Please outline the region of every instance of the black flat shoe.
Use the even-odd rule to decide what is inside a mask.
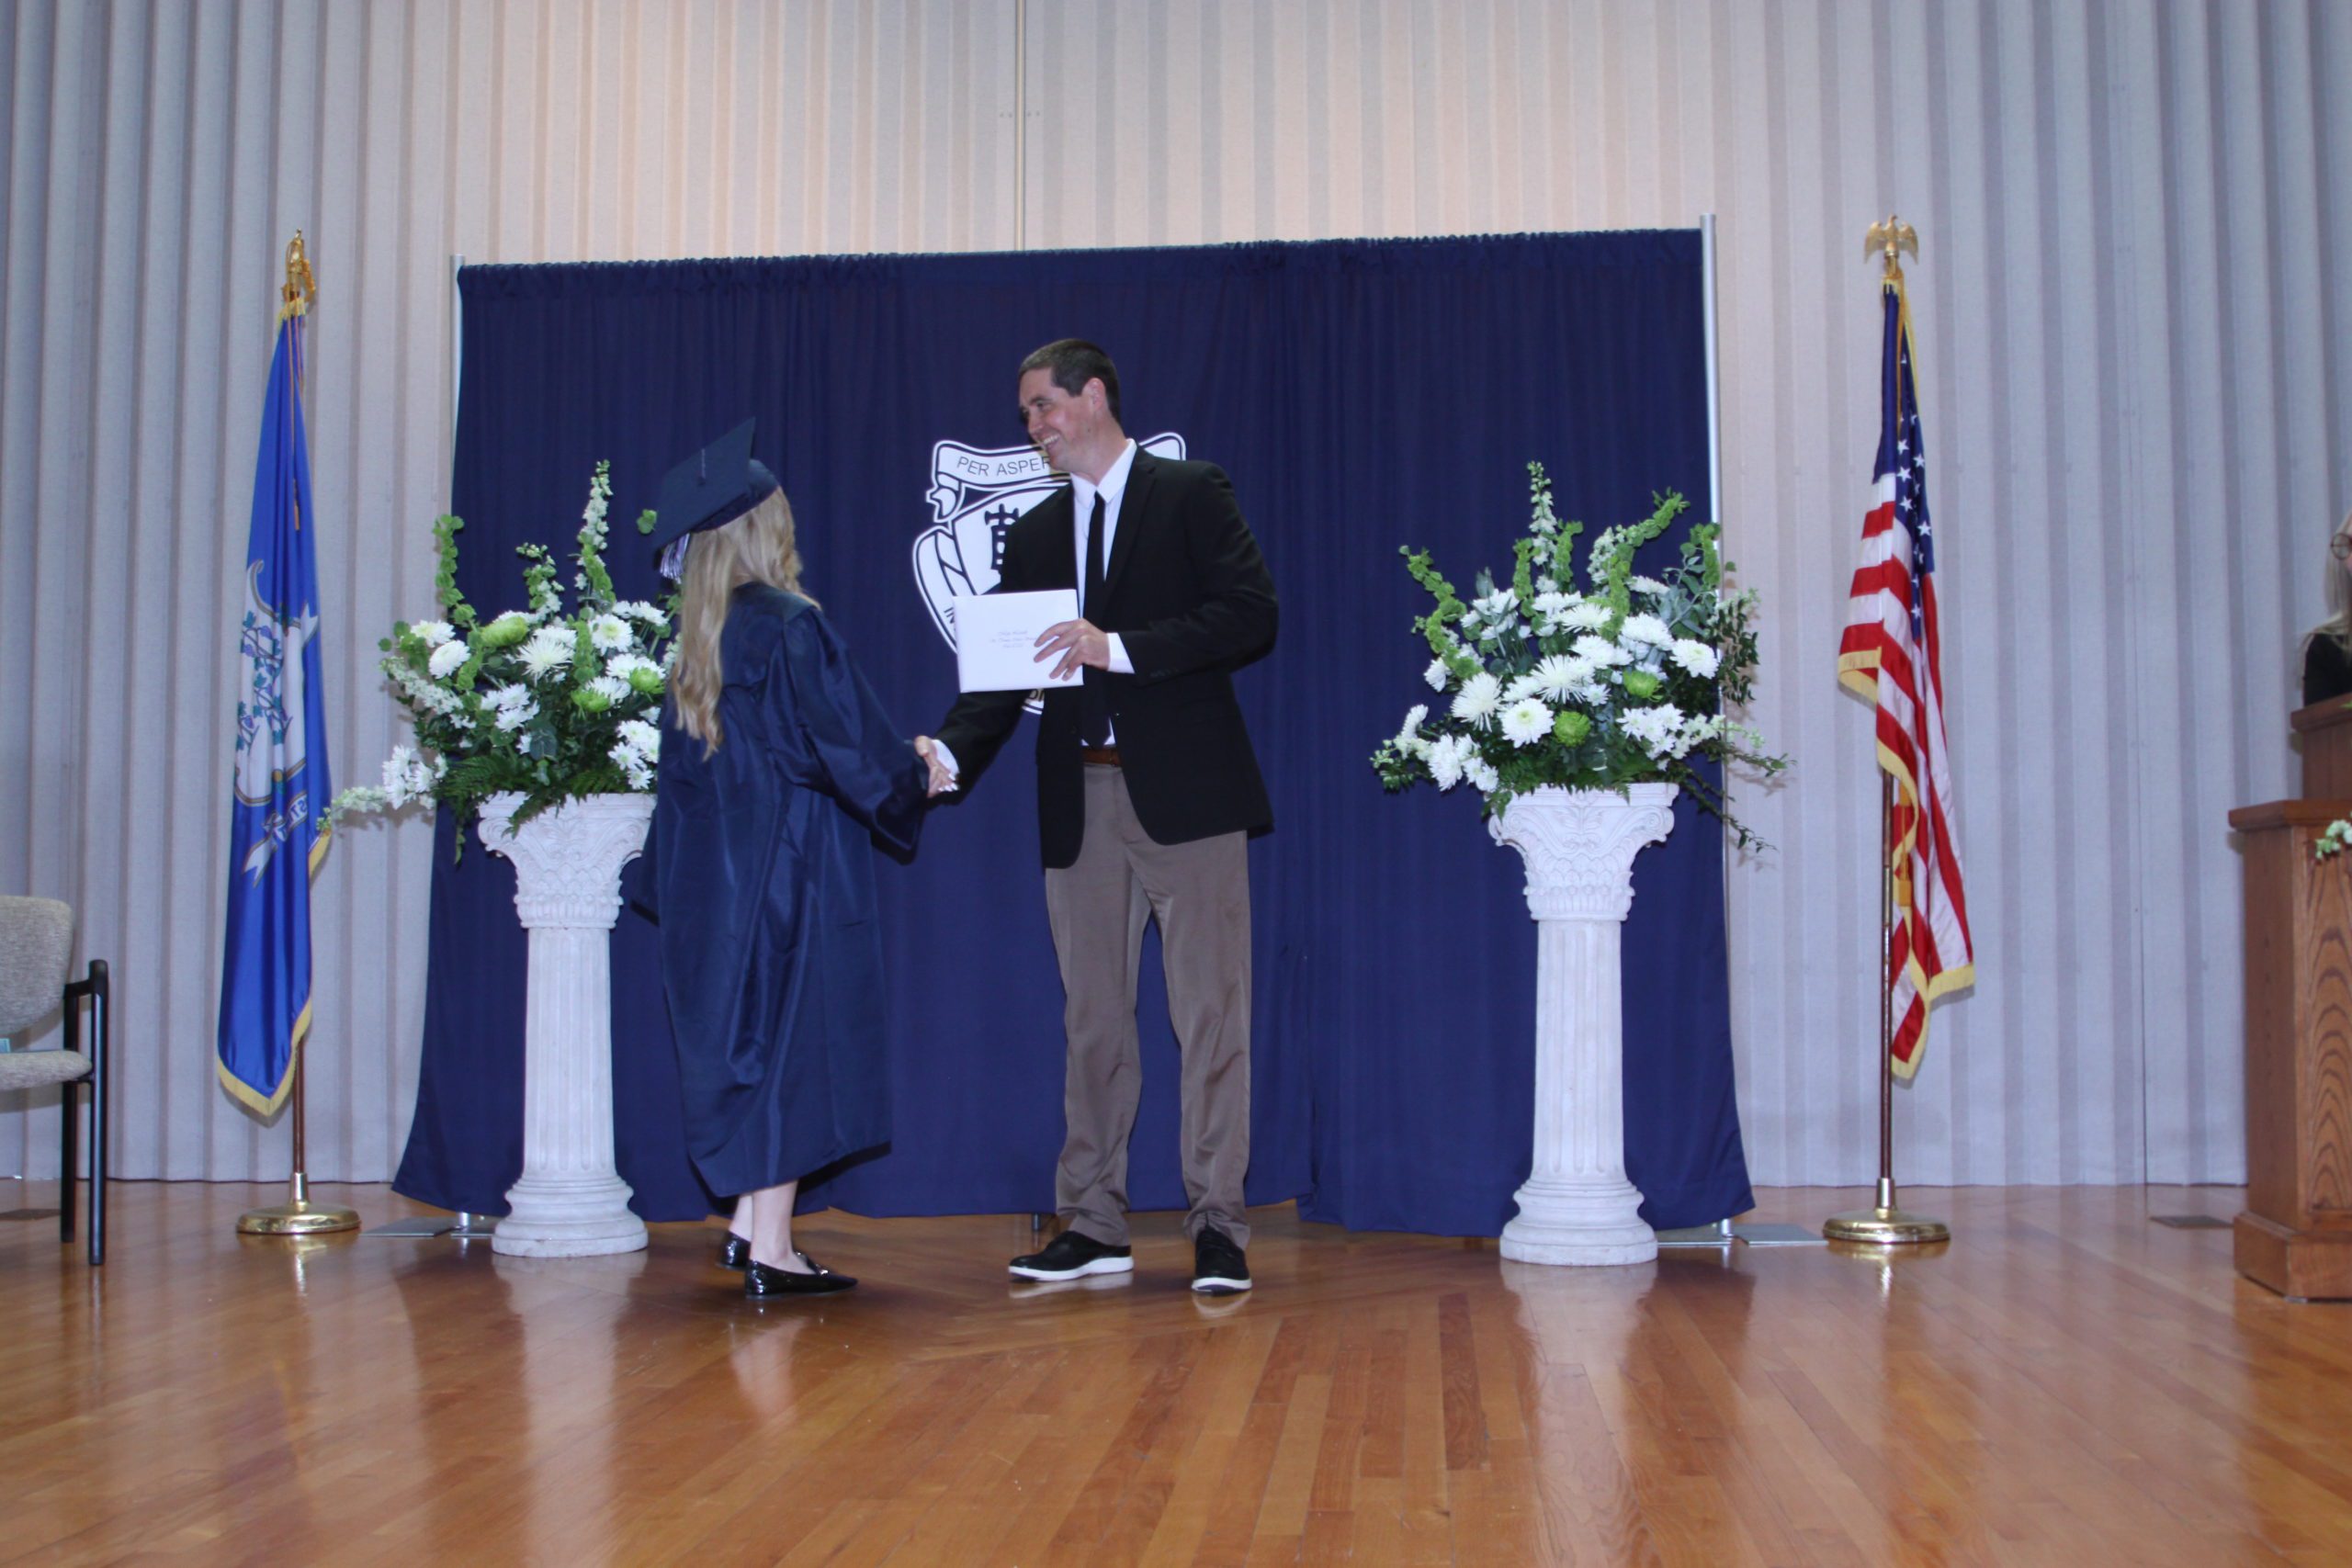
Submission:
[[[718,1250],[716,1266],[739,1272],[747,1269],[752,1261],[750,1243],[746,1239],[729,1233]]]
[[[796,1254],[812,1271],[805,1274],[787,1271],[752,1260],[746,1269],[744,1293],[747,1299],[763,1301],[791,1297],[835,1293],[854,1287],[857,1280],[827,1269],[796,1248]]]

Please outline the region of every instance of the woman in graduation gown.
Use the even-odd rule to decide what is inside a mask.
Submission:
[[[819,606],[801,591],[792,515],[777,482],[751,457],[749,423],[684,463],[664,485],[653,539],[682,586],[651,828],[632,891],[660,921],[664,986],[679,1054],[688,1153],[713,1190],[740,1196],[719,1262],[745,1271],[745,1294],[755,1299],[827,1293],[855,1284],[792,1247],[790,1220],[800,1177],[890,1138],[881,952],[875,919],[875,844],[911,853],[921,827],[930,768],[890,721]]]

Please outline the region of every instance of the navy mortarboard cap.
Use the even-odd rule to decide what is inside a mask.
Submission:
[[[756,420],[747,420],[678,464],[663,479],[649,541],[659,553],[663,576],[675,580],[682,573],[687,537],[695,532],[723,525],[745,514],[780,487],[766,467],[751,457]]]

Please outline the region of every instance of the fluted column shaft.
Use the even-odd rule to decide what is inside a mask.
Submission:
[[[1670,832],[1675,785],[1642,784],[1623,796],[1611,791],[1544,789],[1518,797],[1489,826],[1495,840],[1519,850],[1526,865],[1529,910],[1539,925],[1533,1158],[1530,1177],[1515,1196],[1519,1213],[1505,1227],[1500,1248],[1507,1258],[1538,1263],[1606,1265],[1645,1262],[1656,1257],[1656,1235],[1637,1216],[1642,1196],[1624,1174],[1623,1107],[1622,925],[1632,900],[1631,866],[1640,849]]]
[[[517,915],[528,934],[523,1174],[507,1194],[510,1211],[492,1234],[494,1250],[513,1255],[570,1257],[634,1251],[647,1246],[646,1227],[628,1206],[633,1191],[616,1174],[613,1126],[609,942],[619,907],[618,871],[640,849],[653,802],[649,795],[616,794],[566,802],[508,832],[519,795],[493,796],[481,812],[480,834],[485,848],[515,865]]]

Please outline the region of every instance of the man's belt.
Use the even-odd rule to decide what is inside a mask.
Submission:
[[[1120,755],[1115,746],[1096,747],[1091,746],[1080,746],[1080,756],[1082,763],[1103,766],[1120,767]]]

